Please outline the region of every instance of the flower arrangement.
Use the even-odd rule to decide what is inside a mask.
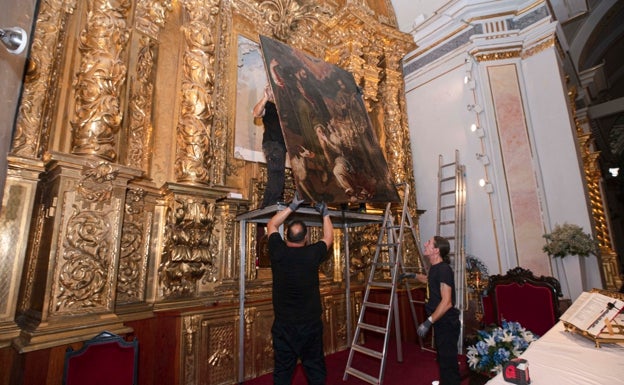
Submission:
[[[570,255],[588,256],[590,254],[596,254],[597,250],[597,246],[595,242],[589,234],[583,232],[582,228],[577,225],[565,223],[562,225],[556,225],[551,233],[542,235],[547,241],[542,250],[549,255],[555,257],[563,257]]]
[[[477,342],[467,348],[467,361],[470,368],[474,371],[489,375],[494,375],[502,371],[503,365],[511,359],[519,357],[527,348],[531,342],[537,340],[538,336],[522,327],[519,322],[510,322],[503,320],[501,326],[483,330],[479,330],[477,336]]]

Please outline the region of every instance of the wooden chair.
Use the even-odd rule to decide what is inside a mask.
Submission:
[[[558,320],[560,315],[559,298],[563,296],[560,284],[556,278],[541,276],[536,278],[530,270],[517,267],[510,270],[504,275],[494,275],[490,277],[487,292],[489,298],[484,298],[484,322],[489,323],[495,323],[501,326],[502,320],[518,322],[528,330],[540,336],[546,333]]]
[[[138,341],[135,339],[131,341],[125,341],[121,336],[105,331],[90,340],[86,341],[82,348],[76,351],[69,347],[65,354],[65,363],[63,379],[63,385],[106,385],[110,384],[121,385],[137,385]]]

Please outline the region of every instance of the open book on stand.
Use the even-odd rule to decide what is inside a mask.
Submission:
[[[597,347],[604,342],[624,342],[624,313],[621,312],[624,307],[624,301],[622,297],[619,293],[615,293],[593,289],[593,291],[582,293],[570,307],[564,313],[560,318],[567,330],[582,335],[595,341]]]

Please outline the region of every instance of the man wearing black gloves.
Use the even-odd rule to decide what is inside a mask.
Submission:
[[[326,370],[323,347],[323,325],[321,317],[322,311],[319,284],[319,266],[328,257],[328,251],[333,243],[333,227],[326,204],[320,203],[314,206],[322,216],[323,239],[313,244],[308,244],[307,227],[303,221],[295,220],[287,225],[285,242],[281,237],[278,230],[292,212],[296,211],[302,201],[296,192],[294,199],[286,209],[277,212],[267,224],[268,244],[273,280],[272,294],[274,314],[272,329],[274,356],[274,371],[273,376],[275,385],[290,385],[298,359],[300,358],[310,385],[318,385],[325,384],[327,374]]]
[[[425,307],[428,318],[418,326],[417,332],[420,337],[425,337],[432,325],[434,329],[434,340],[440,372],[440,385],[459,385],[461,381],[458,362],[458,342],[460,331],[459,311],[455,306],[455,290],[454,275],[450,265],[449,255],[450,246],[448,240],[439,236],[435,236],[425,243],[424,254],[431,264],[428,275],[416,274],[416,278],[421,282],[427,283],[427,296]]]

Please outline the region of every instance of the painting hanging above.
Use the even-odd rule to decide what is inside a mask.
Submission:
[[[372,126],[360,91],[350,73],[334,65],[306,54],[283,43],[264,36],[260,36],[261,49],[270,84],[273,90],[290,162],[298,191],[305,200],[316,202],[324,201],[329,204],[376,202],[395,202],[400,199],[390,177],[387,164]]]

